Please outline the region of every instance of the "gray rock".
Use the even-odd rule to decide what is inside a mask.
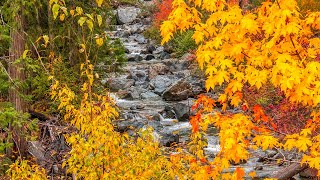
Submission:
[[[165,64],[161,63],[156,63],[158,64],[154,64],[150,66],[149,65],[148,73],[149,75],[149,79],[152,79],[158,75],[164,75],[170,72],[168,67]]]
[[[156,50],[155,46],[153,45],[148,45],[147,48],[147,52],[151,54]]]
[[[172,106],[167,105],[162,112],[160,112],[163,118],[176,119],[177,119],[175,111],[174,111]]]
[[[116,122],[116,126],[118,131],[121,132],[125,132],[131,129],[135,129],[137,130],[143,127],[144,125],[144,123],[139,121],[133,120],[123,120],[125,121],[120,121]]]
[[[173,109],[176,115],[176,118],[180,121],[189,121],[190,114],[191,115],[195,114],[194,113],[191,108],[193,104],[193,100],[195,99],[189,99],[187,100],[178,102],[172,105],[173,107]]]
[[[183,80],[180,80],[174,83],[163,92],[162,97],[167,101],[179,101],[188,99],[191,95],[193,95],[192,89],[191,85],[187,82]]]
[[[148,121],[148,126],[152,127],[154,130],[158,132],[162,129],[163,129],[163,127],[160,122],[161,121],[157,121],[153,120],[152,121]]]
[[[141,99],[156,100],[160,99],[162,98],[158,95],[152,92],[148,91],[140,94],[141,98]]]
[[[149,90],[139,87],[132,87],[128,89],[130,90],[129,91],[133,99],[140,99],[141,96],[139,96],[143,93],[148,91]]]
[[[126,89],[132,86],[133,86],[135,81],[132,79],[128,79],[121,77],[117,77],[119,78],[111,78],[107,80],[107,82],[106,86],[108,86],[111,90],[116,91],[120,90],[121,89]]]
[[[167,52],[162,52],[159,54],[159,58],[163,60],[164,59],[168,59],[172,56]]]
[[[132,38],[134,38],[132,39],[141,44],[143,44],[147,43],[147,39],[141,34],[134,34]]]
[[[133,100],[132,94],[127,90],[120,90],[117,92],[117,96],[121,99]]]
[[[178,144],[179,142],[179,135],[177,134],[173,134],[161,133],[160,136],[161,140],[160,138],[160,145],[164,146],[169,147],[175,144]]]
[[[147,73],[145,71],[141,70],[131,70],[130,73],[130,77],[136,81],[146,81],[147,79]]]
[[[129,54],[128,53],[127,58],[129,62],[133,62],[142,61],[143,59],[143,57],[141,55],[137,54]]]
[[[151,80],[149,86],[150,84],[151,89],[154,89],[154,92],[159,95],[161,95],[166,89],[168,87],[174,82],[175,78],[176,77],[163,75],[159,75],[157,76],[153,79]]]
[[[116,10],[117,12],[116,16],[117,18],[117,22],[120,24],[128,24],[136,20],[138,15],[140,14],[141,10],[140,8],[132,7],[120,7]]]
[[[145,60],[150,60],[155,59],[155,56],[151,54],[147,54],[145,58]]]

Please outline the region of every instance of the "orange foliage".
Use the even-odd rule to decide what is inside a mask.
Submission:
[[[160,3],[159,0],[156,4],[156,6],[158,10],[154,15],[154,25],[158,27],[159,27],[162,22],[167,19],[173,8],[172,9],[172,4],[173,0],[162,0]]]

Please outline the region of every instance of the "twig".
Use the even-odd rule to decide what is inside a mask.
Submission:
[[[297,54],[301,62],[302,60],[302,59],[298,51],[297,50],[295,45],[292,39],[291,35],[289,36],[292,44],[296,52],[296,56]]]

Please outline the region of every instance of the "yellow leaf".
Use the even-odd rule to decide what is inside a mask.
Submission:
[[[93,21],[89,19],[89,20],[86,21],[87,24],[91,32],[93,29]]]
[[[27,55],[30,50],[24,50],[22,57],[24,59],[26,59]]]
[[[254,171],[253,171],[248,174],[251,178],[254,178],[256,176],[256,172]]]
[[[101,6],[103,2],[103,0],[96,0],[96,2],[99,8],[100,6],[101,8]]]
[[[59,13],[60,5],[56,3],[56,5],[55,3],[52,7],[52,11],[54,19],[56,19]]]
[[[102,24],[102,16],[101,15],[97,15],[97,17],[99,28]]]
[[[83,13],[83,9],[80,7],[76,7],[76,10],[77,14],[75,15],[82,15]]]
[[[103,38],[97,38],[96,41],[96,43],[99,47],[103,45],[104,41],[103,42]]]
[[[70,10],[71,17],[72,16],[74,16],[75,12],[74,10]]]
[[[86,22],[87,18],[88,17],[80,17],[78,21],[78,24],[81,26],[83,26],[84,22]]]
[[[65,17],[65,14],[60,14],[59,19],[60,17],[60,21],[64,21]]]

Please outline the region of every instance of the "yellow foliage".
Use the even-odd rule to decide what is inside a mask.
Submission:
[[[232,105],[237,106],[244,102],[242,98],[242,88],[246,85],[259,89],[267,84],[272,84],[275,88],[279,88],[292,103],[301,104],[314,111],[313,118],[307,126],[299,133],[285,136],[283,140],[278,139],[274,132],[271,132],[264,127],[254,118],[239,114],[231,115],[225,115],[210,111],[199,110],[200,118],[193,122],[193,129],[197,130],[197,134],[207,129],[208,123],[203,126],[204,122],[209,121],[220,129],[219,135],[221,143],[221,153],[212,161],[224,168],[230,167],[226,160],[239,161],[248,158],[249,154],[247,149],[250,145],[254,148],[260,147],[264,150],[276,147],[290,150],[294,148],[305,154],[302,163],[306,163],[320,171],[320,144],[318,134],[320,127],[320,120],[318,108],[320,101],[320,78],[319,74],[320,64],[320,39],[318,35],[320,28],[320,12],[308,12],[301,15],[296,0],[288,0],[266,1],[256,10],[243,12],[239,6],[229,4],[224,0],[191,0],[186,3],[181,0],[173,0],[174,8],[168,20],[164,22],[161,28],[163,39],[162,44],[173,38],[176,31],[190,29],[194,31],[193,38],[198,45],[196,56],[200,69],[204,69],[207,76],[206,85],[207,92],[217,86],[225,87],[224,93],[218,97],[223,106],[222,110],[226,109],[226,102],[230,101]],[[193,146],[202,138],[197,136],[192,142]],[[222,178],[231,178],[232,174],[224,174]],[[196,148],[202,157],[201,149],[203,145]],[[186,17],[190,19],[188,23],[182,21]],[[190,17],[194,14],[200,14],[194,19]],[[195,7],[198,12],[193,12]],[[270,121],[265,117],[265,122]],[[250,139],[251,135],[255,137]],[[197,18],[201,18],[200,22]]]
[[[28,161],[26,160],[21,160],[17,159],[16,162],[10,165],[10,169],[7,172],[8,175],[10,175],[11,179],[16,180],[41,180],[46,179],[48,178],[44,169],[36,165],[32,165],[30,166]]]

